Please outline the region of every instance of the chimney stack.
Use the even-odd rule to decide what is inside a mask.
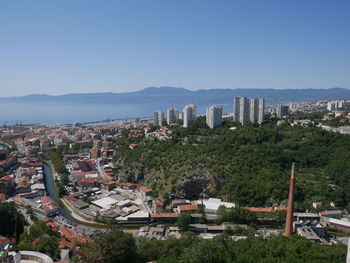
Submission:
[[[294,202],[294,196],[295,176],[295,162],[293,162],[292,165],[291,175],[290,182],[290,186],[288,203],[287,212],[285,229],[284,236],[288,237],[292,235],[293,233],[293,222]]]

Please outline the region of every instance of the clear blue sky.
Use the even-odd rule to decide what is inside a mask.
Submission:
[[[189,89],[228,88],[325,88],[336,87],[350,88],[350,0],[295,0],[291,1],[275,0],[214,0],[210,1],[200,0],[137,0],[109,1],[105,0],[29,1],[3,0],[0,4],[0,96],[22,95],[35,93],[58,94],[88,92],[117,92],[138,90],[150,86],[175,86]]]

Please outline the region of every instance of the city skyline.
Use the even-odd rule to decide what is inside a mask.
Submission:
[[[327,88],[336,87],[349,88],[350,81],[348,71],[350,60],[348,49],[350,38],[346,33],[350,23],[348,12],[350,5],[349,1],[293,1],[293,3],[282,3],[278,1],[224,1],[219,5],[211,1],[179,1],[172,3],[157,1],[147,3],[140,1],[131,2],[106,1],[102,4],[95,1],[62,1],[58,4],[44,1],[18,4],[12,1],[0,3],[0,22],[4,26],[0,28],[2,39],[0,46],[0,77],[1,97],[35,94],[50,94],[55,95],[73,93],[112,92],[129,92],[152,86],[175,86],[194,90],[216,88],[271,88],[276,89],[299,88]]]

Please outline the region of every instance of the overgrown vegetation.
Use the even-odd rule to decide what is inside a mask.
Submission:
[[[199,169],[207,171],[221,182],[215,194],[218,197],[235,202],[242,206],[265,206],[278,205],[287,200],[291,164],[294,160],[297,164],[296,209],[311,209],[312,201],[322,201],[327,205],[331,201],[335,202],[337,206],[345,207],[349,205],[350,199],[350,166],[350,136],[337,133],[327,132],[317,127],[307,127],[284,125],[276,126],[274,119],[260,127],[251,125],[241,126],[233,123],[225,122],[221,127],[214,129],[207,129],[204,118],[199,118],[187,129],[177,126],[172,127],[174,137],[167,141],[156,141],[141,139],[137,141],[138,147],[132,150],[128,147],[130,143],[135,143],[135,139],[131,139],[124,136],[117,140],[118,149],[115,158],[118,170],[118,176],[127,180],[140,180],[151,185],[159,195],[165,197],[174,191],[176,184],[184,178],[190,178],[193,172]],[[236,125],[238,130],[231,130],[227,127]]]
[[[18,246],[19,250],[29,250],[38,251],[48,255],[54,260],[60,259],[60,255],[59,242],[60,236],[59,232],[51,230],[50,226],[47,226],[45,222],[41,221],[36,221],[34,225],[33,225],[20,236],[20,242]]]
[[[54,171],[60,174],[61,181],[56,180],[55,183],[58,193],[60,197],[65,193],[65,187],[69,182],[68,174],[69,174],[64,164],[62,154],[58,152],[52,150],[47,153],[47,154],[54,168]]]
[[[284,262],[313,263],[344,263],[346,256],[346,246],[342,245],[327,246],[311,242],[299,236],[294,236],[290,238],[286,238],[282,236],[274,236],[267,239],[250,236],[246,239],[234,241],[225,234],[220,235],[211,240],[199,238],[190,233],[186,233],[179,239],[173,238],[169,238],[165,240],[160,240],[141,238],[135,239],[130,235],[119,231],[115,231],[101,236],[96,239],[94,243],[89,244],[81,250],[82,262],[96,263],[99,262],[108,262],[125,263],[130,262],[141,263],[155,261],[162,263],[171,263],[175,262],[184,263],[276,263]]]
[[[24,226],[26,223],[24,218],[23,215],[18,212],[17,211],[13,202],[3,202],[1,203],[0,204],[0,235],[2,235],[8,237],[15,237],[17,242],[19,241],[19,238],[21,234],[22,234],[24,230]]]

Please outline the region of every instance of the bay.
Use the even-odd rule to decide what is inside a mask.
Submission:
[[[70,104],[48,103],[37,103],[33,104],[29,103],[0,103],[0,126],[5,125],[13,125],[17,123],[28,124],[42,124],[49,125],[69,123],[97,121],[109,119],[120,119],[142,117],[153,117],[153,112],[159,110],[166,111],[168,108],[175,107],[181,111],[185,105],[175,105],[165,104],[161,103],[129,104]],[[206,105],[198,105],[198,114],[204,114]],[[224,112],[231,112],[233,107],[225,104],[224,108]]]

